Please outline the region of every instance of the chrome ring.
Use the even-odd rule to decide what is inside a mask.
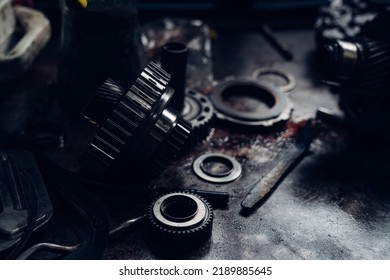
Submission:
[[[214,183],[226,183],[231,182],[237,179],[242,173],[242,169],[241,165],[237,160],[232,157],[225,155],[217,153],[212,153],[210,154],[202,155],[195,160],[193,164],[193,169],[196,175],[202,179],[209,182]],[[204,164],[208,162],[212,162],[214,161],[219,161],[227,162],[230,168],[227,172],[221,173],[215,173],[205,170]]]

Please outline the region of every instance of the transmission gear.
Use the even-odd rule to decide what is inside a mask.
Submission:
[[[199,196],[193,194],[181,192],[174,192],[162,196],[152,203],[148,211],[149,229],[149,234],[153,245],[163,253],[173,256],[181,255],[199,247],[205,243],[210,237],[212,233],[213,211],[208,202]]]
[[[156,177],[183,149],[191,133],[191,127],[187,122],[180,118],[175,110],[166,107],[174,92],[168,85],[171,76],[152,62],[143,71],[127,93],[122,88],[108,80],[96,94],[101,96],[93,99],[85,112],[86,117],[101,127],[89,146],[82,159],[82,165],[87,172],[95,175],[113,172],[129,171],[135,175],[141,172],[148,177]],[[90,114],[98,109],[90,109],[90,105],[95,108],[101,107],[102,115]],[[114,101],[119,94],[123,95],[119,101]],[[103,116],[109,112],[107,119],[103,121]],[[112,102],[103,102],[108,99]]]
[[[111,79],[109,78],[100,86],[96,94],[94,94],[86,105],[83,111],[83,116],[89,121],[94,124],[98,126],[102,125],[106,119],[110,116],[110,114],[117,104],[121,99],[125,93],[125,89]]]
[[[191,145],[195,145],[205,139],[209,134],[212,127],[212,123],[214,114],[214,108],[211,102],[207,96],[196,91],[192,89],[187,89],[184,102],[184,107],[181,114],[181,117],[191,124],[193,130],[190,142]]]

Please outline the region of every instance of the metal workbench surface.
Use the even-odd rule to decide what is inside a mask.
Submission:
[[[211,240],[203,247],[185,257],[189,259],[390,259],[390,189],[388,185],[390,149],[379,139],[369,141],[339,125],[323,124],[308,153],[263,203],[249,216],[240,214],[242,200],[255,182],[270,170],[294,139],[297,131],[308,118],[314,117],[318,107],[325,107],[338,112],[338,95],[331,93],[328,87],[320,83],[313,58],[315,48],[314,35],[312,29],[276,31],[277,36],[293,51],[294,59],[289,62],[284,60],[257,31],[233,30],[220,29],[212,44],[214,80],[220,80],[228,76],[250,76],[255,69],[261,67],[273,67],[293,74],[298,85],[289,95],[294,105],[293,117],[286,125],[264,133],[233,130],[218,123],[207,141],[193,149],[175,162],[154,182],[161,186],[224,191],[229,192],[230,200],[227,209],[216,209]],[[16,124],[21,124],[31,120],[28,114],[38,110],[43,118],[57,107],[51,105],[55,100],[56,61],[57,45],[53,42],[45,51],[18,85],[6,85],[7,94],[2,94],[2,112],[3,132],[12,133]],[[242,164],[243,170],[241,177],[236,181],[221,185],[206,183],[195,176],[192,170],[192,163],[196,157],[207,152],[220,152],[234,157]],[[63,117],[51,120],[61,122],[65,131],[65,146],[58,150],[46,152],[61,165],[71,168],[74,162],[85,147],[92,130],[84,122]],[[110,241],[104,259],[151,259],[160,258],[150,251],[145,236],[145,227],[141,225]],[[75,233],[78,221],[54,199],[54,215],[51,221],[36,233],[35,240],[44,239],[73,245],[79,236]],[[136,212],[128,201],[125,207],[113,210],[117,217],[128,217]],[[35,90],[28,98],[22,97],[28,92],[32,85]],[[9,108],[17,108],[26,113],[11,112]]]
[[[231,197],[228,208],[216,210],[212,237],[206,246],[187,258],[194,259],[388,259],[390,246],[390,190],[387,183],[389,151],[385,145],[373,144],[340,126],[324,124],[310,147],[310,152],[282,182],[267,200],[248,216],[240,214],[241,202],[253,184],[271,168],[284,152],[304,120],[315,117],[316,109],[321,106],[338,112],[338,96],[331,93],[328,87],[320,84],[312,55],[315,49],[313,30],[296,30],[275,32],[279,37],[293,52],[294,60],[288,63],[269,45],[259,33],[253,32],[220,30],[212,45],[214,78],[219,81],[227,76],[249,76],[257,67],[270,67],[293,73],[298,85],[290,94],[294,107],[292,118],[285,127],[266,133],[243,133],[218,125],[209,139],[176,162],[157,179],[157,185],[224,191],[229,192]],[[193,174],[192,163],[196,157],[207,152],[219,152],[236,157],[243,166],[242,176],[235,182],[219,185],[204,182]],[[104,258],[111,259],[124,258],[137,259],[154,258],[145,247],[143,229],[136,229],[123,239],[112,242]]]

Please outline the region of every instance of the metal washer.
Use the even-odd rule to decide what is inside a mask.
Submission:
[[[273,75],[278,76],[284,79],[287,83],[287,84],[283,86],[279,86],[278,89],[283,92],[289,92],[293,90],[296,86],[296,82],[294,76],[290,73],[275,69],[271,68],[257,68],[252,74],[252,78],[257,79],[261,76],[266,75]]]
[[[226,183],[231,182],[235,180],[240,176],[242,172],[242,168],[240,163],[234,158],[223,154],[215,153],[206,154],[199,157],[194,161],[193,165],[193,169],[196,175],[202,179],[209,182],[214,183]],[[212,163],[212,159],[221,160],[226,161],[230,163],[231,169],[223,174],[214,174],[210,172],[206,172],[203,166],[207,161]]]
[[[191,229],[196,227],[204,221],[207,217],[207,211],[206,204],[199,199],[198,197],[191,194],[183,193],[173,193],[162,196],[153,204],[152,212],[158,222],[163,225],[173,229],[180,230]],[[183,218],[180,220],[175,216],[179,216],[183,213],[176,213],[176,215],[169,217],[165,212],[166,204],[182,203],[187,202],[184,200],[189,200],[190,202],[195,204],[195,208],[193,212],[189,217]],[[169,202],[170,199],[173,202]]]

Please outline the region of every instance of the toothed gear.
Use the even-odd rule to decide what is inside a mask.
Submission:
[[[162,196],[155,200],[151,205],[148,212],[149,228],[149,233],[152,243],[165,254],[174,255],[180,255],[201,246],[211,237],[212,231],[212,226],[214,214],[210,204],[200,196],[183,192],[174,192]]]
[[[390,72],[390,43],[373,40],[365,38],[357,38],[357,44],[360,44],[361,54],[362,58],[360,58],[361,64],[357,77],[357,83],[353,82],[355,86],[360,88],[371,89],[380,89],[385,84],[387,88],[388,79]]]
[[[183,110],[180,116],[192,125],[192,134],[190,142],[191,146],[195,145],[206,139],[209,134],[212,127],[212,123],[214,114],[214,109],[213,105],[207,96],[196,91],[192,89],[187,89],[186,92]]]
[[[82,159],[82,165],[89,173],[102,174],[110,170],[123,170],[123,166],[134,172],[140,171],[149,176],[157,176],[178,154],[183,148],[191,132],[179,117],[176,111],[166,107],[173,94],[173,89],[168,86],[170,75],[151,62],[144,70],[130,89],[121,99],[115,107],[106,121],[102,124],[100,129],[88,148]],[[156,167],[152,164],[158,160],[162,150],[171,142],[177,144],[171,150],[169,157],[166,161],[166,165]],[[178,133],[181,141],[175,141]],[[152,174],[147,173],[151,170]]]
[[[94,94],[86,105],[83,111],[83,116],[88,120],[97,126],[101,126],[104,122],[110,115],[110,114],[126,92],[126,90],[118,84],[109,78],[100,86],[95,94]]]
[[[191,125],[182,119],[178,118],[177,122],[169,136],[161,145],[159,149],[155,155],[153,159],[147,167],[148,173],[154,177],[158,175],[161,171],[173,161],[178,153],[185,147],[188,141],[189,137],[192,133]]]

